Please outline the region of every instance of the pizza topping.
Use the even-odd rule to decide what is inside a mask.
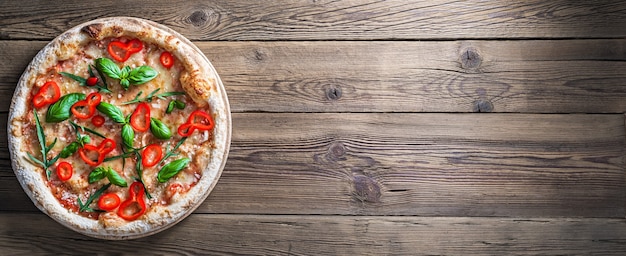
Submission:
[[[146,132],[150,127],[151,118],[150,117],[150,108],[148,104],[146,103],[140,103],[131,115],[130,118],[130,124],[135,131],[140,132]]]
[[[114,41],[110,42],[107,48],[108,53],[110,54],[112,58],[119,62],[125,62],[133,54],[142,50],[143,48],[143,44],[140,40],[136,39],[132,39],[132,40],[126,43],[119,41]]]
[[[123,124],[126,123],[126,120],[123,113],[121,109],[114,105],[106,102],[100,102],[100,104],[95,108],[99,111],[105,115],[113,120],[114,122]]]
[[[56,173],[58,177],[61,181],[66,181],[70,179],[72,177],[73,173],[73,168],[71,164],[67,162],[64,161],[59,163],[56,169]]]
[[[176,108],[180,110],[183,110],[186,106],[187,105],[183,102],[178,100],[172,100],[168,105],[167,110],[166,108],[166,113],[169,114],[172,112],[173,112],[174,108]]]
[[[118,211],[118,216],[128,221],[131,221],[136,219],[145,213],[146,209],[144,198],[144,194],[145,192],[143,184],[140,182],[135,182],[131,184],[129,191],[129,198],[125,201],[120,204]]]
[[[50,175],[49,167],[59,158],[56,158],[51,161],[47,159],[48,152],[53,148],[57,141],[56,137],[51,144],[47,145],[46,143],[44,131],[39,119],[37,112],[33,109],[35,119],[36,129],[36,133],[41,151],[42,157],[41,161],[27,151],[27,155],[31,161],[35,162],[43,167],[47,178],[49,181]]]
[[[125,179],[121,177],[119,173],[114,170],[110,167],[97,167],[89,174],[88,181],[90,184],[96,182],[105,178],[106,177],[112,185],[113,184],[122,187],[127,187],[128,185]]]
[[[111,183],[105,185],[99,189],[93,194],[88,197],[84,204],[82,202],[78,196],[77,200],[79,207],[79,211],[82,212],[92,212],[95,210],[89,207],[95,199],[99,197],[105,191],[111,186]]]
[[[171,138],[171,132],[169,128],[162,122],[159,120],[155,118],[151,118],[150,127],[150,129],[152,133],[156,138],[165,140]]]
[[[159,172],[157,176],[157,180],[162,183],[166,182],[171,178],[177,174],[189,164],[190,160],[189,158],[183,158],[181,159],[175,160],[163,166]]]
[[[46,115],[46,122],[53,123],[57,123],[65,120],[69,118],[71,114],[70,108],[77,102],[85,99],[85,94],[81,93],[71,93],[63,96],[56,102],[48,108]]]
[[[123,144],[126,148],[131,149],[133,148],[134,137],[135,135],[134,131],[129,124],[124,124],[122,127],[121,135]]]
[[[145,148],[141,154],[141,162],[144,167],[151,167],[156,165],[161,160],[162,154],[162,150],[160,145],[156,144],[151,144]]]
[[[86,85],[89,86],[95,86],[98,82],[98,78],[94,76],[92,76],[86,79]]]
[[[194,110],[191,114],[185,123],[179,126],[178,131],[178,135],[185,137],[189,136],[196,130],[208,131],[213,129],[215,124],[213,118],[207,113],[201,110]]]
[[[85,100],[78,101],[71,107],[71,111],[73,115],[77,118],[82,119],[87,119],[92,117],[96,112],[96,107],[101,101],[101,96],[99,92],[94,92],[89,94]]]
[[[117,79],[120,81],[120,85],[126,90],[128,89],[130,85],[138,85],[146,83],[151,80],[155,78],[158,74],[154,69],[148,66],[142,66],[132,69],[128,65],[121,69],[111,60],[107,58],[99,58],[95,60],[96,68],[110,78]]]
[[[159,59],[161,64],[166,68],[171,68],[174,64],[174,59],[171,53],[170,53],[166,51],[161,54]]]
[[[115,209],[120,205],[121,201],[119,196],[115,193],[108,193],[101,196],[98,201],[98,208],[105,211],[111,211]]]
[[[161,99],[165,99],[165,97],[180,95],[184,95],[186,93],[180,92],[168,92],[157,94],[156,93],[162,88],[157,88],[145,97],[144,98],[140,98],[140,97],[143,93],[143,91],[141,91],[137,94],[133,100],[122,103],[122,105],[124,105],[142,102],[151,102],[155,97]]]
[[[39,89],[38,93],[34,95],[32,102],[35,108],[40,108],[49,104],[55,103],[61,97],[60,89],[56,82],[52,81],[48,81]]]
[[[101,127],[105,122],[105,120],[103,116],[99,115],[96,115],[92,117],[91,122],[94,126],[99,127]]]
[[[115,141],[107,138],[105,139],[97,146],[90,144],[85,145],[78,150],[80,158],[86,163],[91,166],[97,166],[101,164],[104,160],[105,156],[109,153],[114,149],[115,149],[116,145]]]

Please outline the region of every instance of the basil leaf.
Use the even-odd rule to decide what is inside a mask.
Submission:
[[[100,104],[96,107],[98,111],[99,111],[107,116],[117,123],[126,123],[126,121],[122,112],[119,108],[112,104],[105,102],[100,102]]]
[[[185,108],[186,106],[187,105],[183,102],[178,100],[174,100],[175,104],[175,106],[176,108],[181,110]]]
[[[119,67],[110,59],[106,58],[99,58],[95,60],[96,68],[99,72],[100,71],[110,78],[119,79],[120,79],[121,71]]]
[[[162,183],[166,182],[171,178],[177,174],[189,164],[190,160],[189,158],[183,158],[171,162],[163,166],[159,172],[157,176],[158,181]]]
[[[133,129],[132,129],[131,125],[127,123],[128,124],[124,124],[122,128],[121,135],[123,141],[123,145],[127,148],[132,149],[133,147],[133,143],[135,134]]]
[[[108,170],[106,173],[107,179],[113,184],[122,187],[127,187],[128,185],[126,181],[114,170],[109,167],[108,166]]]
[[[120,78],[121,79],[125,79],[129,77],[131,70],[132,69],[128,66],[125,66],[125,67],[121,69]]]
[[[136,85],[143,84],[155,78],[158,74],[154,69],[148,66],[141,66],[137,68],[136,68],[131,71],[129,76],[128,79],[130,83]]]
[[[166,113],[169,114],[172,112],[175,106],[175,101],[170,101],[166,110]]]
[[[107,175],[108,170],[103,167],[97,167],[96,169],[92,170],[93,171],[89,174],[88,181],[90,184],[98,181],[106,177]]]
[[[86,86],[86,79],[82,77],[69,73],[65,72],[57,72],[60,74],[64,76],[72,79],[76,81],[82,86]]]
[[[167,139],[171,138],[171,132],[169,128],[162,122],[159,120],[155,118],[151,118],[150,127],[150,129],[152,133],[156,138],[161,139]]]
[[[78,149],[80,144],[77,142],[72,142],[62,149],[63,150],[59,153],[59,157],[62,158],[66,158],[74,154]]]
[[[120,85],[126,90],[128,89],[130,85],[130,81],[127,79],[125,78],[120,80]]]
[[[71,114],[70,109],[75,103],[86,98],[85,94],[79,93],[71,93],[63,96],[56,102],[49,107],[46,116],[46,122],[57,123],[65,120],[69,118]]]

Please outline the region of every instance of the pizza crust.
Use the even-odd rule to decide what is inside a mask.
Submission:
[[[26,69],[19,81],[11,103],[8,125],[9,148],[14,171],[23,189],[39,209],[64,226],[86,235],[97,238],[115,240],[138,238],[156,233],[172,226],[186,217],[204,201],[215,185],[221,174],[228,154],[231,136],[231,121],[229,105],[225,90],[217,73],[209,61],[199,49],[188,40],[176,32],[162,25],[142,19],[127,17],[110,17],[91,21],[75,27],[62,34],[53,40],[40,51]],[[27,105],[26,99],[35,85],[36,78],[58,62],[72,57],[80,47],[93,40],[120,36],[135,37],[143,41],[156,44],[173,54],[184,64],[185,70],[180,79],[184,90],[199,106],[209,105],[216,124],[213,133],[213,145],[208,166],[203,170],[201,179],[182,197],[166,207],[153,207],[137,220],[130,222],[118,221],[114,217],[106,218],[105,223],[77,215],[62,206],[50,191],[41,173],[33,170],[38,167],[27,161],[25,145],[32,142],[21,140]]]

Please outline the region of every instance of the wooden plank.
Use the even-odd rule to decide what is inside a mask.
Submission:
[[[536,113],[622,113],[626,111],[626,39],[613,40],[481,41],[416,42],[198,42],[199,46],[211,60],[222,77],[229,96],[233,112],[267,111],[272,112],[513,112]],[[0,64],[0,93],[10,95],[28,62],[44,44],[43,42],[11,41],[0,41],[0,53],[6,60]],[[0,111],[7,111],[10,101],[1,101]]]
[[[626,181],[624,170],[625,132],[624,115],[454,114],[358,114],[238,113],[233,115],[233,138],[232,149],[221,179],[207,201],[197,211],[203,213],[272,214],[395,215],[444,216],[574,217],[625,217]],[[14,177],[9,174],[0,177],[0,210],[32,210],[31,202],[24,199]],[[4,149],[0,154],[0,165],[9,166]]]
[[[207,215],[194,214],[170,229],[150,237],[129,241],[105,241],[89,238],[67,229],[42,214],[11,214],[1,213],[0,218],[0,246],[5,254],[65,254],[69,252],[80,254],[91,254],[97,249],[98,253],[139,255],[152,254],[175,254],[195,255],[200,254],[227,255],[471,255],[476,254],[499,255],[622,255],[626,248],[626,223],[620,219],[545,219],[467,218],[312,216]]]
[[[159,3],[152,1],[133,1],[133,6],[141,6],[141,11],[114,1],[99,1],[94,3],[83,1],[56,1],[54,5],[43,5],[36,1],[3,1],[0,5],[0,39],[51,39],[71,27],[95,18],[113,16],[136,16],[153,20],[171,27],[193,40],[361,40],[384,39],[444,39],[477,38],[620,38],[626,37],[626,4],[609,0],[593,1],[569,1],[565,0],[545,1],[538,0],[513,2],[507,1],[458,1],[450,0],[416,1],[393,0],[389,1],[336,1],[332,0],[312,1],[229,1],[175,0]]]

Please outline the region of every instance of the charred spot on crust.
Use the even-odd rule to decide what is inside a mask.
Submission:
[[[113,34],[114,34],[118,35],[122,33],[124,30],[122,27],[117,26],[113,26],[111,27]]]
[[[103,24],[99,23],[94,24],[88,25],[82,28],[81,31],[85,33],[90,37],[94,39],[98,38],[102,30]]]

